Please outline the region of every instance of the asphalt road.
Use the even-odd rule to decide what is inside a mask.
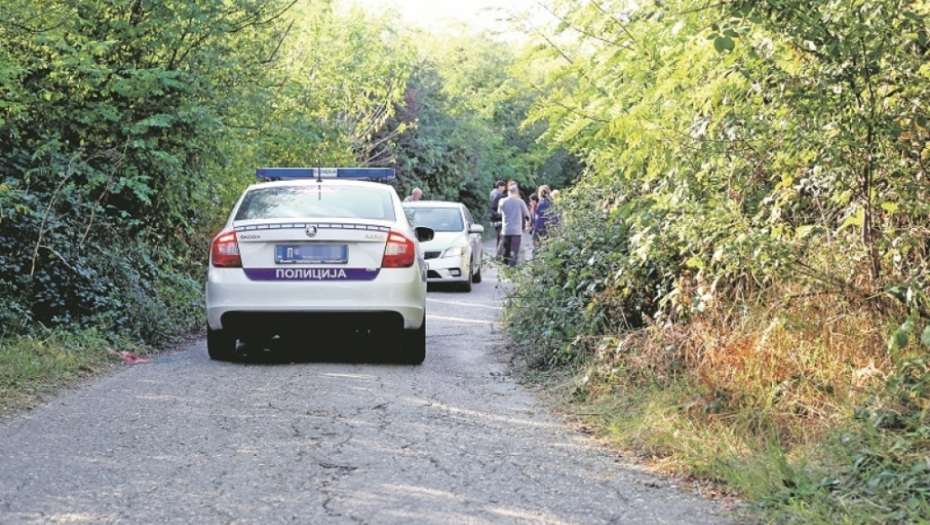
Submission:
[[[378,359],[376,353],[344,351],[338,341],[321,356],[299,356],[300,346],[285,354],[257,354],[235,363],[211,362],[203,341],[67,393],[43,407],[0,423],[0,524],[497,524],[731,524],[713,504],[630,467],[617,455],[569,429],[511,377],[498,322],[501,301],[494,270],[485,269],[485,281],[468,294],[439,290],[429,292],[427,361],[421,366],[398,365]]]

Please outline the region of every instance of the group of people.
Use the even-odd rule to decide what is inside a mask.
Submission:
[[[489,215],[497,235],[497,256],[503,259],[504,263],[510,266],[516,266],[520,252],[524,233],[531,233],[534,244],[547,234],[548,228],[559,219],[550,212],[555,193],[546,185],[540,186],[537,191],[530,195],[529,206],[516,181],[498,180],[490,194],[488,206]],[[417,187],[405,198],[403,202],[414,202],[423,199],[423,190]]]
[[[524,232],[531,232],[534,243],[546,235],[553,218],[550,214],[553,198],[553,194],[548,186],[542,185],[531,195],[529,207],[515,180],[507,182],[499,179],[489,197],[489,216],[497,234],[497,254],[508,266],[516,266],[518,260]]]

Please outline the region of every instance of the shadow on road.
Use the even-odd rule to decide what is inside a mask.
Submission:
[[[337,336],[331,333],[321,334],[316,337],[311,332],[296,338],[276,338],[265,341],[240,342],[236,357],[229,362],[243,364],[285,365],[295,363],[339,363],[362,364],[394,364],[401,365],[398,336],[397,332],[356,330],[348,328],[346,332]],[[427,288],[432,297],[454,297],[467,298],[469,294],[461,290],[457,284],[447,283],[430,283]]]
[[[236,357],[229,362],[243,364],[284,365],[298,363],[339,363],[362,364],[390,364],[401,365],[398,345],[393,337],[383,334],[379,337],[373,334],[347,336],[316,341],[303,338],[299,340],[273,339],[261,344],[240,342]]]
[[[461,289],[461,283],[440,283],[428,283],[428,292],[435,293],[467,294],[468,293]]]

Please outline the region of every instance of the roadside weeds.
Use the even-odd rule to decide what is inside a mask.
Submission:
[[[41,334],[11,336],[0,339],[0,418],[10,417],[22,411],[32,409],[50,400],[61,392],[94,378],[110,374],[127,366],[148,363],[148,357],[171,350],[170,348],[158,350],[133,342],[125,338],[113,340],[95,329],[74,330],[56,329],[46,329]],[[202,337],[198,331],[179,339],[178,344],[188,343],[192,337]]]

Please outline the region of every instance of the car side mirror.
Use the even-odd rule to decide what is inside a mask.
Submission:
[[[418,241],[422,242],[426,242],[431,241],[434,237],[435,233],[433,229],[426,227],[416,227],[415,230]]]
[[[477,224],[473,224],[469,226],[469,233],[474,234],[482,234],[484,233],[484,229],[483,225]]]

